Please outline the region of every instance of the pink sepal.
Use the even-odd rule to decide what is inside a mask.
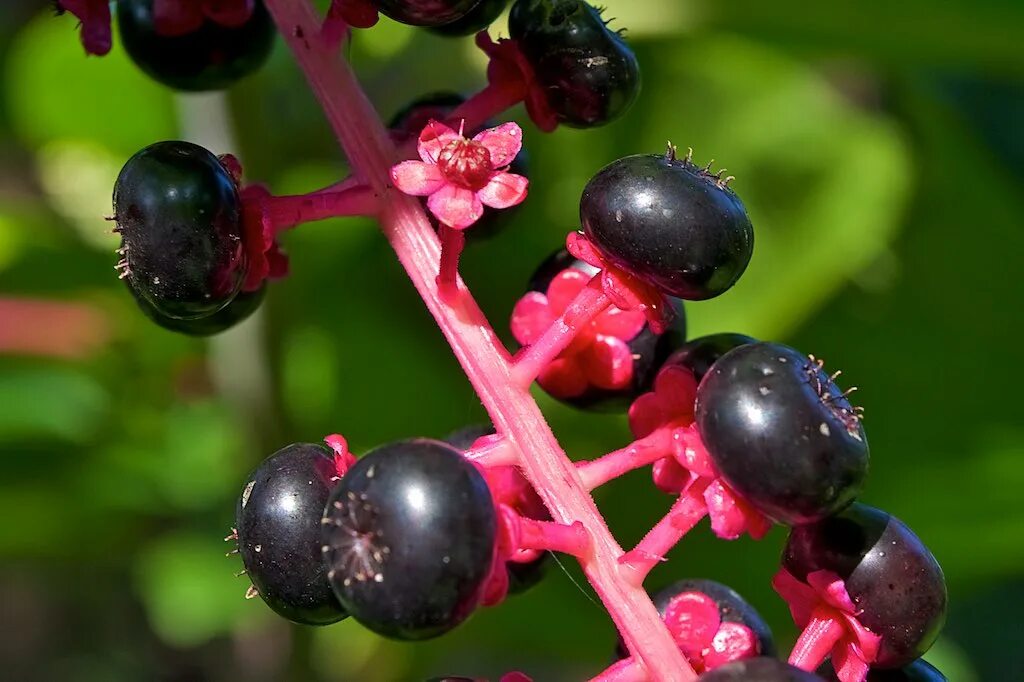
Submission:
[[[508,172],[499,172],[494,174],[483,188],[477,191],[476,195],[483,204],[493,209],[505,209],[520,204],[527,196],[529,182],[526,177]]]
[[[758,639],[751,629],[742,623],[730,622],[723,622],[714,637],[709,648],[704,652],[703,661],[706,670],[711,670],[727,663],[760,655],[761,653]]]
[[[755,540],[763,538],[771,527],[771,522],[737,494],[722,479],[715,479],[705,492],[705,498],[708,508],[708,514],[713,532],[722,539],[733,540],[746,532]]]
[[[243,188],[240,192],[243,210],[243,228],[245,232],[245,245],[248,262],[247,275],[242,287],[243,291],[256,291],[266,279],[275,279],[287,276],[289,267],[287,256],[282,253],[276,241],[274,226],[264,210],[264,200],[271,195],[263,185],[254,184]]]
[[[255,5],[255,0],[205,0],[202,4],[203,14],[212,21],[225,27],[236,28],[244,24],[252,15]]]
[[[342,38],[338,31],[343,33],[344,25],[362,29],[370,28],[378,22],[379,16],[375,6],[368,0],[332,0],[324,27],[324,37],[329,44],[336,45]],[[328,24],[331,28],[328,32]]]
[[[656,376],[652,391],[639,396],[630,407],[628,412],[630,428],[635,437],[644,437],[660,427],[671,423],[688,424],[692,422],[696,395],[697,383],[690,371],[675,365],[670,365],[663,368]]]
[[[514,307],[510,323],[511,332],[518,342],[524,345],[529,345],[538,339],[557,317],[548,304],[547,296],[541,292],[531,291],[526,294],[517,301]]]
[[[461,230],[470,226],[478,220],[483,215],[483,204],[474,192],[465,188],[458,187],[450,183],[446,183],[438,190],[429,196],[427,204],[430,211],[444,224],[456,230]]]
[[[356,458],[349,449],[345,438],[339,434],[330,434],[324,438],[324,442],[331,448],[334,453],[334,460],[335,468],[338,478],[343,477],[348,470],[357,462]]]
[[[436,163],[441,152],[446,145],[463,137],[440,121],[430,120],[421,132],[418,139],[417,150],[422,161],[432,164]]]
[[[404,193],[416,196],[427,196],[440,190],[445,184],[445,180],[438,169],[436,164],[413,160],[408,160],[393,166],[390,170],[390,176],[396,188]]]
[[[664,620],[677,645],[691,659],[700,657],[701,653],[711,642],[721,623],[719,608],[715,601],[700,591],[680,593],[671,599],[665,610]]]
[[[511,163],[522,148],[522,130],[515,122],[507,122],[498,126],[484,130],[474,136],[473,140],[483,145],[489,151],[492,165],[496,168],[506,167]]]
[[[112,44],[111,19],[109,0],[58,0],[60,8],[69,12],[80,20],[80,39],[87,53],[92,55],[103,56],[110,51]]]
[[[476,44],[489,58],[487,73],[488,82],[493,86],[521,93],[528,114],[538,128],[545,132],[552,132],[558,125],[557,117],[548,103],[544,89],[537,84],[532,67],[519,50],[515,42],[508,39],[500,39],[495,43],[485,29],[477,34],[475,40]]]

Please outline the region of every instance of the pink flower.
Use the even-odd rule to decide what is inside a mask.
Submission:
[[[87,53],[101,56],[107,54],[111,48],[112,43],[111,30],[111,18],[108,0],[58,0],[57,9],[58,13],[69,12],[79,19],[81,27],[80,33],[81,41]]]
[[[633,355],[628,343],[638,335],[645,325],[644,314],[637,310],[623,310],[611,305],[576,336],[572,344],[544,369],[538,377],[539,385],[556,397],[569,398],[583,394],[590,386],[608,390],[622,389],[633,381]],[[513,334],[519,343],[527,345],[537,340],[586,286],[593,274],[570,266],[553,278],[545,293],[534,291],[527,293],[515,305],[510,326]]]
[[[522,176],[505,171],[522,147],[522,131],[518,125],[511,122],[482,131],[470,140],[438,121],[430,121],[418,137],[418,152],[422,160],[404,161],[392,167],[390,175],[395,186],[404,193],[415,196],[428,196],[427,205],[431,213],[443,224],[453,229],[462,230],[472,225],[482,216],[484,206],[501,209],[517,205],[527,196],[528,179]]]

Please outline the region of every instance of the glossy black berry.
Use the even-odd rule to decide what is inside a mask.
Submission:
[[[639,395],[649,390],[658,371],[667,358],[684,343],[686,336],[686,315],[681,301],[671,299],[673,318],[666,331],[656,335],[645,322],[636,335],[629,339],[623,339],[631,352],[632,378],[628,384],[619,388],[609,389],[590,383],[583,392],[570,395],[544,383],[542,374],[540,385],[553,397],[576,408],[599,411],[619,411],[625,408]],[[530,279],[528,290],[545,293],[556,276],[567,269],[578,270],[589,277],[598,272],[596,268],[575,258],[562,248],[544,261]],[[601,316],[594,323],[597,334],[605,331]],[[582,363],[591,362],[585,358],[581,358]]]
[[[396,21],[414,26],[435,27],[452,23],[464,18],[475,8],[479,0],[371,0],[373,5],[383,14]]]
[[[783,566],[798,580],[804,581],[808,573],[819,570],[828,570],[842,578],[853,602],[860,612],[857,620],[882,639],[878,657],[871,665],[881,668],[897,668],[907,664],[924,654],[937,637],[945,621],[947,596],[944,578],[940,567],[931,553],[905,524],[883,511],[861,504],[855,504],[840,513],[817,523],[792,529],[783,554]]]
[[[685,343],[664,362],[664,367],[674,365],[686,368],[693,374],[695,379],[700,382],[716,361],[725,354],[734,348],[744,345],[756,343],[756,339],[745,335],[734,333],[720,333],[689,340]]]
[[[385,445],[365,455],[348,471],[328,501],[323,531],[324,554],[332,587],[344,606],[361,624],[382,635],[399,639],[425,639],[443,634],[465,620],[477,605],[493,559],[497,514],[484,476],[453,447],[438,441],[419,439]]]
[[[203,337],[215,335],[235,326],[249,317],[258,309],[265,297],[266,284],[252,292],[241,292],[225,307],[209,316],[190,319],[178,319],[163,315],[144,299],[134,295],[135,301],[148,318],[165,329],[191,336]]]
[[[298,623],[324,625],[338,621],[346,615],[330,587],[321,552],[321,520],[326,502],[336,482],[333,457],[325,447],[316,444],[300,443],[285,447],[266,459],[250,476],[242,491],[236,510],[236,524],[238,547],[247,575],[266,604],[279,614]]]
[[[690,300],[702,300],[718,296],[733,286],[747,267],[753,251],[754,235],[746,210],[738,197],[723,181],[686,159],[677,159],[672,152],[666,155],[635,155],[620,159],[604,167],[588,182],[581,197],[580,218],[585,234],[601,253],[612,263],[670,295]]]
[[[508,0],[480,0],[472,10],[460,19],[448,24],[435,27],[430,30],[441,35],[452,37],[472,35],[488,27],[499,17],[506,7]]]
[[[705,673],[698,678],[699,682],[823,682],[822,678],[812,673],[806,672],[777,659],[765,657],[757,657],[727,664]]]
[[[902,668],[885,670],[874,668],[868,672],[865,682],[948,682],[946,676],[926,661],[919,659]],[[839,682],[830,662],[825,664],[817,671],[827,682]]]
[[[720,358],[702,380],[697,392],[696,419],[702,440],[721,475],[731,487],[768,516],[786,525],[814,522],[849,505],[862,487],[868,469],[868,446],[859,415],[819,362],[781,344],[761,342],[737,347]]]
[[[163,316],[184,319],[209,316],[224,308],[237,294],[246,273],[247,261],[244,247],[240,199],[233,179],[216,157],[204,148],[181,140],[155,143],[135,154],[122,169],[114,186],[113,203],[118,230],[121,234],[122,276],[130,288]]]
[[[774,656],[776,652],[773,638],[770,628],[757,611],[736,592],[727,586],[712,580],[702,579],[684,579],[668,585],[652,595],[652,601],[663,618],[670,603],[676,596],[689,592],[699,592],[712,599],[718,606],[722,622],[743,624],[752,631],[758,643],[757,655]],[[628,653],[620,637],[616,653],[619,658],[625,657]]]
[[[206,18],[198,29],[179,35],[165,35],[158,31],[154,21],[154,0],[117,0],[117,12],[121,41],[132,60],[150,77],[177,90],[196,91],[222,89],[259,68],[270,53],[276,31],[273,23],[261,0],[255,1],[251,17],[240,26],[228,27]]]
[[[640,89],[640,74],[635,55],[619,34],[607,27],[598,10],[582,0],[517,0],[510,11],[509,31],[534,71],[537,83],[547,95],[547,101],[559,122],[572,127],[587,128],[607,124],[626,111],[635,99]]]

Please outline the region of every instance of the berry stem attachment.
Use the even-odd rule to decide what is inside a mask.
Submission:
[[[461,124],[467,132],[476,130],[483,127],[487,121],[497,117],[508,109],[520,103],[524,99],[526,92],[521,81],[502,81],[491,83],[470,97],[453,111],[446,121],[447,125],[456,128]]]
[[[370,188],[364,185],[358,185],[339,190],[315,192],[310,194],[263,197],[261,203],[264,219],[269,220],[275,234],[303,223],[336,217],[373,216],[379,213],[381,207],[380,196]]]
[[[630,570],[624,572],[627,580],[637,585],[642,584],[647,575],[665,556],[707,513],[707,507],[703,495],[711,480],[706,478],[697,478],[679,496],[668,513],[650,530],[634,549],[622,556],[619,561]]]
[[[485,467],[508,466],[519,464],[520,454],[513,444],[503,437],[491,437],[480,441],[471,448],[465,451],[465,457],[470,461]]]
[[[834,647],[846,633],[843,623],[835,617],[835,610],[827,608],[817,608],[792,649],[788,662],[792,665],[812,673],[828,657]]]
[[[537,491],[556,522],[568,524],[579,522],[589,537],[593,550],[579,563],[622,636],[630,653],[641,661],[650,678],[658,682],[692,682],[697,676],[675,643],[643,588],[623,580],[617,559],[623,552],[554,436],[527,387],[513,381],[509,355],[469,292],[463,290],[457,312],[446,304],[436,286],[441,244],[418,199],[392,190],[389,173],[397,154],[386,130],[346,62],[325,46],[319,36],[320,19],[307,0],[264,0],[267,7],[300,66],[357,175],[384,197],[380,226],[488,412],[496,429],[528,456],[521,461],[521,469]]]
[[[516,355],[513,362],[513,377],[521,386],[529,386],[545,368],[564,350],[568,347],[585,326],[612,305],[609,297],[605,294],[601,285],[601,276],[598,272],[587,285],[573,300],[537,341],[521,349]]]
[[[663,427],[656,430],[647,436],[637,440],[625,447],[608,453],[594,460],[577,462],[577,470],[587,490],[592,490],[630,471],[650,464],[663,457],[671,455],[672,429]]]
[[[536,520],[518,515],[517,523],[518,535],[517,550],[550,550],[572,555],[582,559],[587,557],[592,550],[590,539],[583,526],[578,521],[570,525],[560,523]]]

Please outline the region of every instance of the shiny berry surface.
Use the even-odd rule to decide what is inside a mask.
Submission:
[[[699,682],[821,682],[822,678],[814,674],[799,669],[777,659],[765,657],[759,657],[735,662],[722,666],[704,674],[698,678]]]
[[[443,634],[465,620],[476,607],[494,555],[497,513],[484,477],[451,445],[421,438],[382,446],[365,455],[348,471],[328,501],[323,529],[324,558],[335,593],[349,612],[365,626],[379,634],[398,639],[425,639]]]
[[[699,383],[718,359],[731,350],[740,346],[756,343],[756,339],[745,335],[733,333],[720,333],[689,340],[685,343],[665,361],[664,366],[676,365],[688,369]]]
[[[780,344],[760,342],[739,347],[721,356],[698,386],[696,420],[701,437],[717,469],[729,485],[763,513],[781,523],[794,524],[813,522],[850,505],[862,487],[868,468],[868,444],[857,412],[818,362],[792,348]]]
[[[247,261],[244,248],[239,196],[233,179],[216,157],[204,148],[181,140],[154,143],[134,155],[121,170],[114,187],[113,202],[118,230],[121,236],[122,276],[132,291],[165,317],[185,319],[209,316],[226,306],[237,295],[246,271]]]
[[[441,35],[453,37],[472,35],[488,27],[499,17],[506,7],[508,0],[479,0],[478,4],[463,17],[451,23],[432,28],[433,32]]]
[[[583,128],[598,126],[610,122],[626,111],[635,99],[640,89],[640,74],[635,55],[620,35],[607,27],[598,10],[582,0],[517,0],[510,11],[509,32],[532,67],[538,84],[544,90],[549,105],[560,122],[569,126]]]
[[[336,483],[334,461],[330,451],[318,444],[299,443],[285,447],[266,459],[250,476],[242,491],[236,510],[236,525],[239,552],[248,576],[266,604],[279,614],[298,623],[324,625],[338,621],[346,615],[329,585],[320,547],[321,519],[330,492]]]
[[[932,554],[905,524],[883,511],[861,504],[856,504],[836,515],[814,524],[792,529],[783,554],[783,566],[797,579],[804,580],[809,572],[828,570],[842,578],[854,604],[860,612],[858,620],[872,632],[882,638],[879,654],[873,665],[880,668],[893,668],[905,665],[924,654],[935,640],[945,621],[947,596],[943,573]]]
[[[135,64],[153,79],[175,89],[189,91],[198,91],[222,89],[259,68],[270,54],[276,33],[273,22],[261,0],[255,1],[250,18],[240,26],[230,27],[206,19],[198,29],[179,35],[163,35],[154,22],[154,0],[117,0],[117,16],[122,44]]]
[[[580,219],[585,234],[603,255],[615,265],[662,290],[666,294],[689,300],[704,300],[720,295],[734,285],[746,268],[753,252],[754,233],[745,208],[737,195],[719,179],[685,159],[676,159],[673,152],[666,155],[634,155],[617,160],[600,170],[586,185],[580,203]]]
[[[189,319],[179,319],[163,315],[145,300],[137,296],[133,297],[143,313],[158,325],[168,330],[191,336],[204,337],[219,334],[235,326],[251,316],[261,305],[266,293],[266,284],[252,292],[241,292],[222,309],[208,316]]]
[[[864,682],[948,682],[947,677],[926,661],[919,659],[903,667],[896,669],[870,669]],[[819,669],[818,674],[825,678],[828,682],[838,682],[838,679],[830,663],[826,663]]]
[[[464,18],[474,9],[479,0],[371,0],[373,5],[383,14],[396,21],[415,26],[436,27],[452,23]]]

